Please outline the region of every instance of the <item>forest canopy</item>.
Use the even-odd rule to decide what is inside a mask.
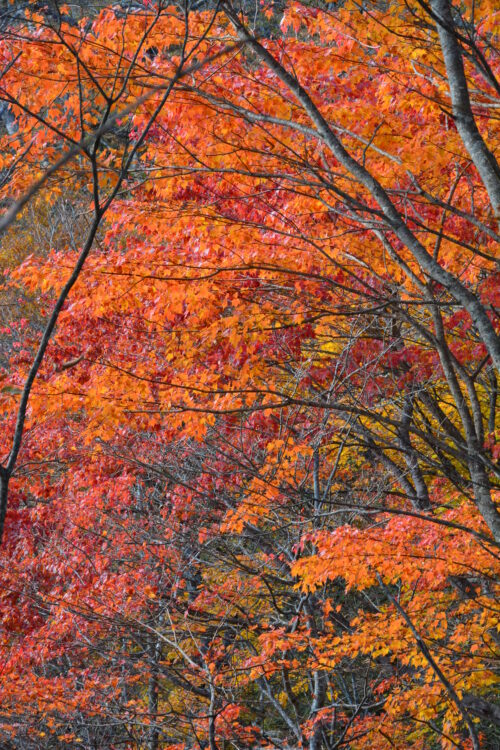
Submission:
[[[500,279],[498,253],[500,208],[498,4],[491,0],[340,0],[212,0],[83,0],[70,4],[42,0],[0,4],[0,412],[2,443],[0,459],[0,747],[6,750],[434,750],[500,748],[499,668],[500,438],[498,371],[500,364]]]

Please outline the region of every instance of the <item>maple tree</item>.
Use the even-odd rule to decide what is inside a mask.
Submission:
[[[2,662],[0,732],[4,747],[173,748],[490,748],[500,739],[498,586],[500,531],[498,448],[499,281],[497,258],[500,170],[498,166],[496,8],[489,0],[452,6],[447,0],[386,3],[291,3],[240,8],[230,3],[122,3],[76,19],[70,7],[39,4],[11,17],[2,33],[0,95],[17,124],[2,135],[2,265],[5,271],[0,409],[4,439],[0,480]]]

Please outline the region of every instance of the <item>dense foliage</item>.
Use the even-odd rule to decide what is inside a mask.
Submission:
[[[500,746],[498,581],[500,542],[498,383],[500,304],[498,256],[500,193],[498,106],[498,13],[493,2],[404,1],[270,4],[126,2],[116,4],[5,6],[0,43],[0,90],[6,126],[1,129],[1,287],[0,414],[2,432],[0,590],[0,744],[7,749],[287,749],[492,748]]]

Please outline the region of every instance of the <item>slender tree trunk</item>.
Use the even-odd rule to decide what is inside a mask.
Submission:
[[[471,106],[467,82],[463,62],[462,52],[456,36],[452,12],[449,0],[432,0],[431,6],[437,20],[437,28],[446,69],[454,119],[457,129],[471,159],[479,174],[486,189],[496,217],[500,217],[500,168],[495,158],[486,145],[477,127]]]
[[[159,750],[159,736],[160,736],[158,724],[159,688],[159,664],[161,657],[161,641],[157,637],[150,645],[150,656],[151,670],[148,685],[148,715],[151,722],[148,744],[148,750]]]

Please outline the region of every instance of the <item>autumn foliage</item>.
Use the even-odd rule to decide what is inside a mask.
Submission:
[[[17,126],[1,132],[0,185],[2,205],[0,390],[2,511],[6,509],[0,560],[0,745],[6,749],[261,750],[492,748],[500,746],[498,581],[500,542],[498,382],[500,311],[498,256],[500,196],[498,105],[498,10],[490,0],[449,5],[448,0],[386,2],[184,3],[150,1],[93,7],[35,3],[5,11],[0,49],[0,94]]]

